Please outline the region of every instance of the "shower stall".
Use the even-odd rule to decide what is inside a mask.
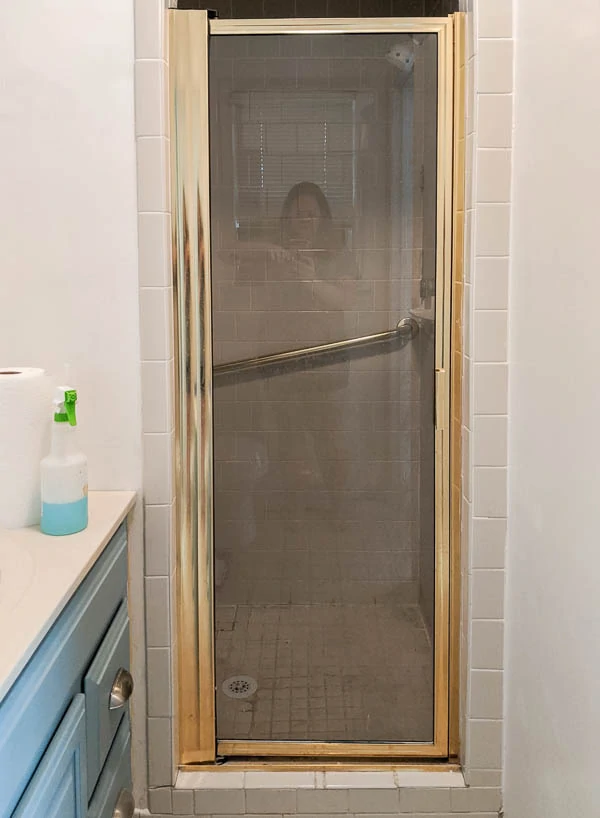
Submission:
[[[452,680],[450,451],[451,269],[456,136],[454,99],[460,18],[327,20],[219,20],[202,11],[171,11],[171,146],[176,332],[179,722],[181,764],[213,763],[220,758],[445,758],[451,755]]]

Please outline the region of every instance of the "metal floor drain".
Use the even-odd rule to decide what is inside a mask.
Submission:
[[[231,677],[225,680],[222,685],[223,692],[229,697],[235,699],[244,699],[253,695],[256,691],[258,686],[256,680],[248,676],[241,675]]]

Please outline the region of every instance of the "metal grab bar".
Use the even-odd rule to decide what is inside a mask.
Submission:
[[[343,351],[392,341],[402,338],[409,340],[413,339],[418,333],[418,322],[411,318],[404,318],[397,324],[396,328],[383,332],[357,338],[324,344],[308,348],[293,350],[252,358],[215,365],[213,370],[214,376],[244,372],[253,369],[279,364],[298,361],[305,358],[328,355]]]

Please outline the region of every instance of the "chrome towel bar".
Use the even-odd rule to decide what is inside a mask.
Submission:
[[[216,365],[213,369],[214,376],[226,374],[235,374],[259,368],[299,361],[306,358],[321,357],[348,350],[394,341],[399,339],[412,340],[418,333],[419,328],[417,321],[411,318],[405,318],[400,320],[394,329],[357,338],[328,343],[316,346],[230,362]]]

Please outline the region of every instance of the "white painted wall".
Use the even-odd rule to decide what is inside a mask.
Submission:
[[[142,488],[141,410],[135,135],[134,128],[134,3],[127,0],[21,0],[0,5],[0,365],[38,365],[61,376],[64,361],[71,363],[80,398],[79,411],[81,444],[89,459],[89,480],[91,489]],[[146,765],[142,507],[140,501],[129,520],[130,558],[129,600],[132,629],[131,668],[137,683],[132,705],[134,782],[139,805],[144,807]]]
[[[0,273],[0,365],[39,365],[61,376],[63,362],[71,362],[80,394],[81,443],[89,459],[91,489],[139,488],[141,484],[141,440],[133,75],[134,58],[133,3],[114,0],[77,3],[65,0],[24,0],[0,4]]]
[[[599,334],[600,274],[598,243],[600,232],[600,116],[597,102],[600,79],[600,6],[596,0],[577,0],[549,5],[545,0],[516,0],[516,122],[514,162],[514,204],[510,312],[510,463],[505,818],[587,818],[598,813],[597,754],[600,719],[600,600],[598,579],[600,575],[600,417]]]

